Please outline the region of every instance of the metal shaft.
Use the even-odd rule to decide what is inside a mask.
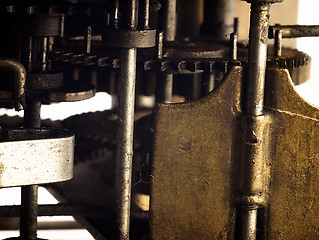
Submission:
[[[20,238],[28,240],[37,240],[37,227],[38,205],[38,185],[32,185],[30,186],[23,186],[21,189],[21,201],[20,224]],[[29,103],[25,109],[24,120],[24,127],[29,128],[37,128],[41,127],[41,119],[40,117],[41,101],[36,101]]]
[[[158,81],[156,83],[156,102],[159,103],[168,103],[172,102],[173,82],[173,74],[158,74],[157,77]]]
[[[241,225],[240,234],[240,236],[238,236],[238,239],[243,240],[252,240],[256,239],[257,231],[257,227],[256,229],[257,223],[257,209],[242,209],[242,211],[240,213],[240,217],[239,221],[246,224]]]
[[[268,35],[269,21],[269,17],[270,3],[261,3],[257,1],[253,1],[251,5],[250,34],[249,32],[249,50],[248,67],[247,86],[245,110],[246,114],[253,116],[259,116],[263,114],[264,104],[264,92],[266,68]],[[256,206],[252,206],[243,204],[240,213],[239,229],[241,238],[239,239],[250,240],[255,240],[257,232],[257,212]],[[247,161],[251,161],[251,159],[244,159]]]
[[[130,210],[131,196],[132,161],[133,151],[133,137],[134,115],[135,91],[136,69],[136,48],[130,49],[123,49],[121,55],[121,66],[119,84],[118,122],[117,143],[116,166],[116,184],[117,214],[119,229],[119,235],[120,239],[129,239]]]
[[[249,115],[259,116],[263,113],[264,97],[265,74],[266,72],[267,48],[268,37],[269,17],[270,4],[262,4],[257,2],[253,2],[251,6],[250,32],[249,35],[249,47],[248,70],[248,76],[246,102],[246,113]]]
[[[165,1],[164,18],[164,35],[165,41],[173,41],[175,40],[176,32],[176,0],[167,0]]]
[[[115,181],[116,187],[117,216],[117,220],[119,239],[125,240],[129,239],[130,225],[131,186],[132,174],[133,141],[134,119],[135,93],[136,69],[137,49],[133,48],[127,49],[123,48],[121,52],[120,69],[120,75],[118,85],[118,127],[117,136],[116,159],[116,177]],[[129,25],[131,29],[136,29],[138,21],[138,1],[134,0],[130,0],[130,14]]]

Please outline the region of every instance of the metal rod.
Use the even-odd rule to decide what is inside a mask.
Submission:
[[[114,29],[118,29],[119,27],[120,22],[119,21],[119,0],[115,0],[114,3],[113,9],[114,8],[112,15],[113,15],[112,18],[112,26]]]
[[[274,44],[275,56],[280,57],[282,54],[282,31],[280,30],[276,30],[275,33],[275,40]]]
[[[48,43],[48,39],[47,37],[43,37],[41,42],[41,65],[40,70],[44,72],[45,70],[46,72],[47,66],[47,55]]]
[[[265,74],[266,72],[267,47],[268,37],[269,15],[270,5],[269,3],[263,4],[253,1],[251,5],[250,34],[249,32],[249,46],[248,69],[247,89],[246,98],[246,113],[249,115],[259,116],[263,113],[264,97]]]
[[[230,34],[230,45],[231,43],[230,50],[230,60],[237,60],[238,44],[237,45],[238,41],[238,37],[236,32]]]
[[[175,40],[176,32],[176,0],[166,0],[165,10],[164,15],[164,35],[165,41],[173,41]]]
[[[127,49],[123,48],[121,51],[120,66],[120,73],[118,85],[118,121],[116,155],[116,173],[115,182],[116,188],[117,220],[119,239],[124,240],[129,239],[130,227],[131,187],[132,175],[133,140],[134,122],[135,93],[136,71],[137,49],[133,48]],[[130,15],[129,25],[131,29],[136,29],[138,22],[138,0],[130,0]]]
[[[21,186],[21,197],[20,232],[20,238],[30,240],[37,240],[37,227],[38,205],[38,185],[32,185],[28,186]],[[24,128],[37,128],[41,127],[41,117],[40,119],[41,102],[40,100],[36,100],[31,102],[26,106],[24,116]]]
[[[65,26],[65,16],[63,15],[61,15],[60,20],[60,38],[64,38]]]
[[[143,0],[143,28],[145,29],[149,29],[150,27],[150,0]]]
[[[32,240],[36,240],[37,238],[37,214],[38,208],[37,210],[38,189],[38,185],[32,185],[30,186],[23,186],[21,189],[21,194],[20,227],[20,238],[23,239]]]
[[[319,35],[319,25],[276,25],[274,26],[270,26],[269,31],[269,38],[275,38],[275,34],[276,30],[280,30],[282,33],[282,38],[290,38],[309,37],[318,37]]]
[[[158,103],[171,103],[172,101],[173,83],[173,74],[157,74],[156,88],[156,92],[155,101]]]
[[[135,91],[136,69],[136,54],[137,50],[134,48],[129,49],[122,49],[121,58],[121,65],[119,82],[118,115],[117,149],[116,154],[116,189],[117,211],[117,219],[119,227],[119,239],[129,239],[130,210],[131,196],[132,161],[133,151],[133,137],[134,115]]]
[[[84,36],[85,46],[85,50],[86,54],[90,54],[91,53],[91,49],[92,35],[92,29],[91,25],[89,25],[86,30],[86,32]]]
[[[240,213],[240,218],[239,220],[241,224],[240,235],[238,238],[238,239],[243,240],[254,240],[256,239],[257,231],[257,227],[256,229],[257,223],[257,209],[242,209],[242,211]]]
[[[27,58],[28,58],[27,61],[27,68],[28,72],[31,72],[32,70],[32,52],[33,40],[31,36],[27,38],[27,55],[28,53]]]

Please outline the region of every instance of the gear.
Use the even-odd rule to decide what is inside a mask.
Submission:
[[[232,61],[228,60],[229,52],[227,46],[219,49],[214,49],[214,44],[210,46],[206,42],[203,46],[211,47],[206,49],[199,48],[198,43],[194,43],[194,45],[190,45],[183,49],[179,47],[178,49],[170,47],[164,50],[165,54],[163,59],[158,59],[147,57],[138,60],[138,66],[139,70],[160,72],[183,73],[186,71],[194,72],[200,70],[205,72],[209,72],[213,71],[213,67],[215,63],[222,64],[244,65],[247,63],[248,55],[248,49],[242,45],[238,51],[238,61]],[[52,54],[52,59],[61,63],[81,64],[85,66],[90,66],[116,68],[119,68],[119,58],[116,56],[99,56],[91,54],[75,54],[77,53],[59,51]],[[301,67],[307,65],[310,57],[306,54],[295,49],[287,48],[283,48],[281,58],[275,57],[273,49],[270,47],[268,51],[268,58],[267,65],[270,67],[284,68],[288,69]]]

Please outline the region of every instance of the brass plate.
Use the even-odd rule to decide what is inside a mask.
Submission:
[[[236,127],[241,111],[241,88],[244,76],[242,67],[234,67],[225,77],[222,83],[208,96],[197,101],[181,104],[163,104],[158,106],[155,116],[155,131],[153,173],[151,207],[151,238],[156,239],[230,239],[234,237],[236,183],[238,183],[237,175],[238,165],[235,160],[239,154],[236,145],[242,137]],[[319,229],[319,203],[319,185],[316,181],[319,177],[319,127],[319,111],[307,103],[296,93],[287,70],[277,69],[268,69],[265,102],[266,112],[271,116],[270,137],[271,144],[267,153],[272,157],[268,161],[270,168],[270,186],[267,190],[268,202],[263,215],[265,224],[264,239],[318,239]]]
[[[151,236],[155,239],[226,239],[228,234],[232,235],[235,212],[232,203],[231,177],[233,133],[236,117],[240,112],[240,96],[243,71],[241,67],[236,67],[225,76],[225,80],[208,96],[197,101],[181,104],[164,104],[159,106],[156,111],[155,122],[155,131],[153,175],[151,198]]]
[[[266,239],[319,239],[319,119],[319,111],[304,100],[298,95],[294,88],[289,75],[286,71],[277,69],[269,71],[267,75],[266,98],[265,104],[273,116],[272,132],[272,136],[273,149],[271,163],[271,181],[270,188],[269,207],[267,215],[268,221]]]

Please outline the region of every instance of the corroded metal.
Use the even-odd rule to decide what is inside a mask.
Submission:
[[[235,209],[238,200],[237,196],[246,188],[239,188],[241,176],[239,172],[241,161],[237,150],[244,139],[238,128],[242,114],[241,102],[244,73],[241,67],[233,67],[219,86],[206,97],[197,101],[181,104],[162,104],[157,107],[155,118],[155,134],[151,200],[151,235],[155,239],[234,239]],[[317,228],[319,221],[317,214],[319,207],[317,199],[319,195],[319,185],[317,181],[319,173],[318,161],[319,151],[318,147],[319,141],[319,110],[310,105],[297,94],[287,70],[270,68],[267,72],[265,94],[265,112],[271,119],[263,129],[268,132],[270,139],[263,151],[263,157],[267,156],[264,177],[269,179],[269,188],[265,188],[261,214],[257,217],[259,222],[264,223],[263,231],[258,234],[264,239],[316,239],[318,235]],[[250,229],[246,230],[249,237]]]

